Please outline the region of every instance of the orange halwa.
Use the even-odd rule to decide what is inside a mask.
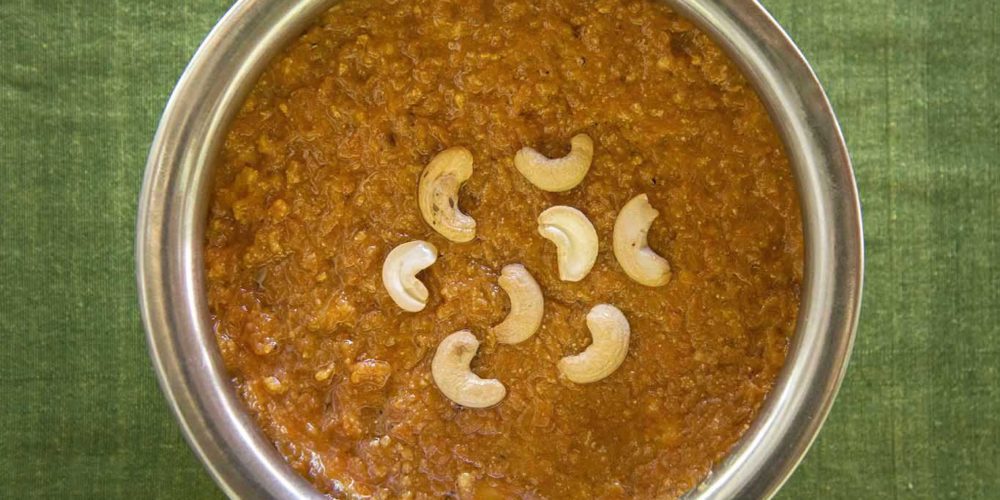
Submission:
[[[240,395],[289,464],[332,497],[419,498],[645,498],[679,495],[699,482],[747,429],[780,370],[796,320],[804,260],[800,214],[789,162],[768,115],[746,79],[709,38],[666,6],[651,0],[342,0],[269,65],[233,122],[217,167],[207,230],[205,260],[210,306],[220,349]],[[452,145],[470,149],[476,170],[461,192],[458,204],[479,223],[475,241],[459,244],[443,239],[420,218],[416,182],[431,157]],[[483,342],[472,367],[480,376],[501,379],[509,392],[499,406],[466,410],[443,397],[430,378],[430,360],[440,339],[467,327]],[[633,332],[625,364],[603,381],[580,386],[560,377],[555,364],[591,342],[583,317],[596,303],[611,303],[625,312]],[[670,261],[674,278],[662,288],[640,286],[625,275],[611,252],[611,231],[618,209],[641,192],[661,214],[648,233],[651,247]],[[555,247],[536,233],[536,215],[558,203],[577,207],[591,219],[601,239],[597,264],[578,284],[558,280]],[[519,148],[529,145],[552,157],[567,153],[571,136],[583,132],[595,140],[594,164],[581,185],[563,194],[538,191],[517,172],[511,160]],[[546,299],[543,326],[533,338],[513,346],[496,344],[488,329],[504,318],[510,305],[496,282],[502,266],[521,262],[540,283]],[[439,260],[420,275],[431,291],[428,306],[419,313],[405,313],[391,301],[380,280],[381,261],[394,246],[419,238],[440,248]]]

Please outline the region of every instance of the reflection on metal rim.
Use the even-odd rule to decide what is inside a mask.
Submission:
[[[212,162],[223,141],[226,126],[269,61],[334,0],[241,0],[226,14],[201,45],[177,85],[163,115],[149,155],[139,207],[136,245],[137,281],[150,354],[162,388],[190,444],[222,489],[233,498],[289,498],[321,496],[310,484],[291,469],[245,411],[223,366],[209,320],[205,295],[202,253]],[[754,498],[771,496],[789,476],[810,446],[827,414],[844,375],[857,323],[863,270],[860,206],[849,157],[834,114],[821,86],[799,51],[762,7],[750,0],[670,0],[666,1],[710,34],[739,64],[762,98],[781,134],[795,172],[803,214],[806,255],[805,279],[797,329],[785,366],[753,425],[729,454],[700,485],[685,496],[692,498]]]

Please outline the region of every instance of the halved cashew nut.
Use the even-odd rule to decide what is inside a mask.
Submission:
[[[524,266],[520,264],[512,264],[504,267],[498,281],[500,286],[508,295],[511,304],[510,311],[505,319],[499,324],[492,328],[497,342],[508,344],[516,344],[529,338],[537,331],[541,324],[544,310],[544,300],[541,288]]]
[[[590,221],[583,213],[574,208],[566,206],[554,206],[542,212],[538,218],[538,232],[545,238],[553,242],[556,246],[560,279],[573,282],[579,281],[587,275],[596,261],[599,245],[597,233]]]
[[[458,195],[461,184],[471,177],[473,169],[473,159],[471,153],[463,147],[452,147],[437,154],[424,169],[419,182],[418,201],[423,218],[432,228],[446,238],[455,242],[469,242],[476,236],[476,221],[458,209]]]
[[[416,278],[416,274],[430,266],[436,261],[438,254],[436,247],[425,241],[417,240],[401,244],[390,251],[384,262],[382,270],[382,278],[383,284],[393,301],[407,312],[419,312],[425,307],[429,294],[424,284]]]
[[[506,387],[497,379],[482,379],[471,371],[470,364],[478,349],[479,342],[469,330],[461,330],[451,334],[441,341],[432,360],[432,377],[439,390],[448,398],[459,405],[471,408],[486,408],[497,404],[506,396]]]
[[[575,187],[584,179],[590,168],[593,159],[594,145],[592,140],[587,134],[578,134],[571,139],[571,151],[563,158],[549,159],[534,149],[529,147],[522,148],[515,154],[514,161],[515,166],[518,170],[527,180],[540,189],[551,192],[558,192],[567,191]]]
[[[585,319],[592,336],[592,343],[582,353],[562,358],[558,364],[558,369],[570,381],[581,384],[596,382],[610,375],[622,364],[628,352],[630,333],[629,323],[620,310],[608,304],[601,304],[592,308]]]
[[[668,261],[659,255],[648,246],[647,235],[651,224],[660,213],[650,205],[646,194],[641,194],[631,199],[620,211],[615,222],[613,234],[613,249],[617,260],[627,275],[638,283],[653,287],[665,285],[671,279],[671,269]]]

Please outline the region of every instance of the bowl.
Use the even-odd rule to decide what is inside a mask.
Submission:
[[[203,263],[203,247],[213,165],[231,120],[270,60],[336,0],[239,0],[203,41],[171,94],[151,147],[138,209],[136,245],[137,281],[149,352],[162,389],[189,443],[223,491],[233,498],[307,498],[322,495],[293,470],[263,434],[238,397],[219,354],[208,311]],[[686,498],[755,498],[771,496],[790,475],[813,441],[830,409],[846,369],[857,324],[863,271],[863,241],[859,201],[848,152],[827,97],[804,57],[762,6],[750,0],[663,0],[710,35],[740,67],[759,94],[780,133],[795,174],[803,219],[806,258],[800,312],[786,363],[754,422],[728,455]]]

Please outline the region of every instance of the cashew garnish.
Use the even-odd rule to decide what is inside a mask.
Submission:
[[[418,197],[419,206],[424,220],[435,230],[447,239],[456,242],[466,242],[472,240],[476,233],[476,221],[458,209],[458,193],[462,183],[469,179],[473,170],[473,159],[471,153],[463,147],[451,147],[437,154],[424,169],[420,179]]]
[[[596,260],[599,246],[597,233],[586,215],[574,208],[566,206],[554,206],[542,212],[538,218],[538,233],[555,244],[557,248],[558,266],[560,279],[573,282],[582,280],[590,271]]]
[[[650,226],[660,213],[649,204],[647,194],[641,194],[631,199],[620,211],[615,222],[613,234],[613,249],[617,260],[627,275],[638,283],[653,287],[665,285],[671,279],[671,269],[669,263],[648,246],[647,235]]]
[[[407,312],[419,312],[425,307],[429,294],[424,284],[415,277],[417,273],[433,264],[437,260],[438,253],[435,246],[425,241],[417,240],[401,244],[388,253],[383,265],[382,274],[383,284],[393,301]]]
[[[461,330],[451,334],[441,341],[432,360],[432,377],[439,390],[448,398],[459,405],[471,408],[486,408],[497,404],[506,396],[506,387],[497,379],[482,379],[471,371],[470,364],[478,349],[479,342],[469,330]]]
[[[592,162],[594,147],[593,142],[590,137],[585,134],[578,134],[571,139],[571,152],[562,158],[550,159],[530,147],[524,147],[515,154],[514,161],[515,166],[518,170],[527,180],[540,189],[551,192],[558,192],[567,191],[578,185],[584,178],[588,172]]]
[[[505,319],[499,324],[492,328],[497,342],[507,344],[516,344],[529,338],[538,330],[542,321],[544,306],[544,300],[541,288],[524,266],[520,264],[512,264],[504,267],[498,281],[500,286],[508,295],[511,304],[510,311]]]
[[[581,384],[598,381],[610,375],[622,364],[628,351],[630,332],[629,323],[620,310],[608,304],[599,304],[591,309],[586,318],[587,325],[592,335],[592,342],[582,353],[562,358],[558,364],[559,371],[570,381]]]

